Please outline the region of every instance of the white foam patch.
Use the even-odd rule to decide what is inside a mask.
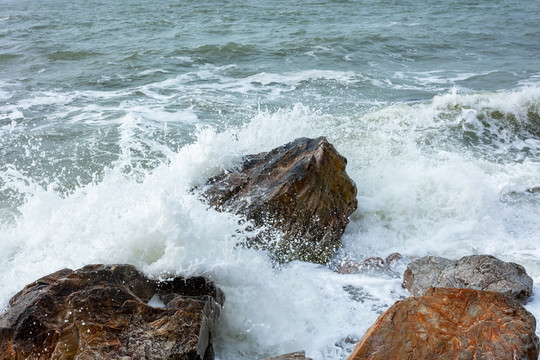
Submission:
[[[285,92],[292,91],[303,82],[321,80],[338,82],[344,84],[352,84],[364,80],[363,76],[350,71],[346,72],[329,70],[320,70],[316,69],[280,74],[263,72],[242,78],[231,77],[227,76],[227,71],[236,66],[230,65],[218,67],[207,65],[196,69],[196,71],[190,72],[146,86],[143,92],[147,92],[149,88],[154,91],[158,91],[166,89],[191,89],[188,91],[204,94],[205,91],[226,91],[229,93],[238,93],[242,94],[255,93],[270,91],[273,96],[279,96]]]
[[[355,344],[342,343],[346,339],[357,339],[377,317],[380,310],[390,305],[401,296],[406,296],[397,279],[375,279],[358,275],[339,275],[322,266],[298,262],[294,262],[279,271],[273,271],[270,267],[250,260],[248,268],[238,268],[218,271],[218,278],[225,274],[230,279],[242,278],[242,286],[237,289],[238,283],[231,284],[219,278],[218,281],[228,294],[226,305],[223,310],[222,319],[226,325],[222,328],[218,350],[224,355],[221,359],[250,358],[260,358],[305,349],[308,355],[314,359],[343,358],[349,354]]]
[[[370,256],[368,248],[379,255],[386,255],[394,250],[423,254],[433,252],[455,256],[477,252],[495,251],[504,256],[510,256],[511,252],[508,240],[514,238],[518,228],[526,228],[529,234],[525,240],[532,240],[531,233],[540,234],[540,228],[532,222],[537,213],[528,206],[518,208],[501,200],[511,187],[522,192],[538,183],[539,168],[536,162],[499,163],[477,158],[459,148],[454,151],[434,149],[419,142],[427,130],[435,134],[440,128],[442,133],[456,118],[445,119],[440,113],[444,110],[455,106],[487,108],[513,114],[524,122],[528,120],[524,116],[533,104],[540,104],[539,89],[528,89],[515,93],[505,94],[465,95],[450,94],[435,98],[432,103],[392,106],[362,117],[356,121],[366,126],[348,127],[349,136],[362,139],[358,145],[344,147],[350,165],[349,171],[357,182],[359,190],[359,213],[358,217],[360,234],[351,234],[351,251]],[[527,225],[515,228],[510,221],[517,216],[526,219]],[[501,105],[504,99],[510,99],[512,104]],[[520,214],[509,217],[511,213]],[[355,162],[351,158],[360,160]]]
[[[169,71],[162,69],[148,69],[150,70],[146,70],[139,73],[139,75],[143,76],[147,75],[160,74],[165,74],[169,73]]]
[[[512,114],[516,116],[518,120],[525,121],[526,117],[526,111],[530,105],[538,105],[540,98],[540,87],[528,87],[519,91],[509,92],[507,91],[494,93],[474,94],[458,94],[455,90],[448,94],[435,97],[432,104],[436,108],[446,108],[458,105],[469,108],[497,110],[507,114]]]
[[[273,83],[277,83],[289,85],[296,85],[303,81],[320,79],[325,80],[333,80],[345,83],[351,83],[357,79],[358,75],[350,71],[346,72],[329,70],[307,70],[303,71],[281,74],[265,73],[265,72],[247,77],[246,80],[250,82],[257,82],[263,85],[268,85]]]
[[[163,308],[166,306],[161,299],[158,294],[154,294],[150,300],[149,299],[148,305],[154,307],[159,308]]]

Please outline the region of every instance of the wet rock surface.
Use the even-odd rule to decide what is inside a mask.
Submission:
[[[536,319],[517,302],[499,293],[469,289],[429,288],[422,297],[413,297],[397,302],[384,313],[377,320],[361,339],[348,360],[373,359],[395,360],[412,359],[538,359],[539,340],[535,334]]]
[[[209,204],[217,209],[244,215],[258,227],[266,226],[267,231],[262,232],[248,245],[272,250],[279,261],[301,260],[325,264],[340,244],[340,239],[349,221],[348,217],[357,207],[356,186],[345,172],[346,160],[323,136],[316,139],[301,138],[268,152],[246,156],[241,169],[229,171],[209,180],[203,192],[203,196]],[[280,241],[276,244],[272,244],[268,241],[273,231],[281,234]]]
[[[428,288],[433,287],[467,288],[499,292],[512,298],[524,304],[532,294],[533,281],[522,266],[514,263],[502,261],[490,255],[475,255],[464,257],[456,261],[440,257],[430,256],[417,259],[409,264],[404,274],[403,286],[414,296],[421,296]]]
[[[179,277],[163,282],[149,280],[130,265],[89,265],[76,271],[65,269],[44,277],[27,286],[10,300],[9,308],[0,317],[0,359],[140,359],[214,359],[212,340],[223,299],[223,293],[203,277],[183,278]],[[149,301],[159,307],[147,305]]]

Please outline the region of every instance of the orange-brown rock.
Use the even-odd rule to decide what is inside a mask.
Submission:
[[[90,265],[76,271],[65,269],[44,277],[29,285],[11,299],[9,308],[0,318],[0,359],[12,360],[25,359],[170,359],[203,360],[213,359],[212,339],[223,298],[222,292],[200,276],[186,279],[179,277],[163,283],[149,280],[130,265]]]
[[[372,327],[365,333],[348,360],[373,359],[388,360],[413,359],[417,360],[428,359],[538,359],[539,343],[538,338],[535,334],[536,320],[525,308],[516,301],[498,293],[471,289],[429,288],[422,297],[413,297],[397,302],[378,318]]]
[[[340,239],[348,222],[348,217],[357,207],[356,186],[345,172],[346,160],[323,136],[316,139],[301,138],[268,152],[246,156],[241,169],[228,171],[210,180],[202,193],[208,203],[218,209],[244,215],[258,227],[266,227],[267,231],[256,237],[249,245],[273,250],[280,262],[298,259],[325,264],[340,244]],[[276,245],[270,240],[271,234],[276,232],[281,235]]]

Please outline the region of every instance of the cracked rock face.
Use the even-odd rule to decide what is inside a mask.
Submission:
[[[517,302],[499,293],[469,289],[441,288],[430,288],[421,297],[413,297],[397,302],[378,318],[371,328],[365,333],[348,360],[373,359],[387,360],[424,359],[523,359],[538,360],[539,338],[535,335],[536,319]]]
[[[89,265],[76,271],[65,269],[44,277],[27,286],[10,300],[10,305],[6,312],[0,316],[0,359],[133,359],[137,358],[154,359],[168,359],[203,360],[213,359],[212,337],[214,333],[221,306],[224,300],[222,292],[203,277],[183,278],[179,277],[163,282],[149,280],[130,265]]]
[[[209,180],[203,191],[203,196],[210,205],[221,211],[227,211],[244,215],[258,227],[264,227],[268,230],[253,239],[249,246],[272,250],[278,260],[283,262],[297,259],[325,264],[340,244],[340,239],[349,221],[348,217],[357,208],[356,186],[345,172],[346,160],[323,136],[316,139],[301,138],[268,152],[246,156],[241,169],[228,171]],[[272,231],[282,235],[277,244],[271,244],[268,240]]]
[[[469,288],[473,289],[499,292],[516,300],[524,305],[532,294],[533,281],[522,266],[511,262],[504,262],[490,255],[474,255],[464,257],[456,261],[440,257],[430,256],[417,259],[409,264],[404,274],[403,286],[414,296],[419,297],[430,287]]]

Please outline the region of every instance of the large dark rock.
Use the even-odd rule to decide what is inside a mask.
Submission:
[[[440,257],[430,256],[417,259],[409,264],[404,274],[403,286],[414,296],[420,296],[430,287],[467,288],[498,292],[508,296],[524,304],[532,294],[533,281],[522,266],[511,262],[504,262],[490,255],[474,255],[464,257],[456,261]]]
[[[357,208],[356,187],[345,171],[346,161],[323,136],[316,139],[301,138],[268,152],[246,156],[241,169],[232,170],[210,179],[202,194],[211,206],[223,211],[227,211],[244,215],[258,227],[266,226],[267,230],[255,238],[249,245],[273,250],[280,261],[288,261],[296,259],[325,264],[340,244],[340,239],[348,222],[348,217]],[[269,240],[271,232],[282,235],[276,245]]]
[[[514,300],[499,293],[469,289],[429,288],[422,297],[413,297],[397,302],[384,313],[377,320],[361,339],[348,360],[373,359],[387,360],[434,359],[523,359],[538,360],[539,338],[535,335],[536,321],[533,315],[526,311],[524,307]]]
[[[164,282],[150,281],[130,265],[90,265],[76,271],[65,269],[44,277],[27,286],[10,300],[10,306],[0,318],[0,359],[148,359],[165,359],[206,360],[214,358],[212,340],[220,310],[224,300],[222,292],[202,277],[177,278]],[[149,300],[158,307],[148,305]]]

